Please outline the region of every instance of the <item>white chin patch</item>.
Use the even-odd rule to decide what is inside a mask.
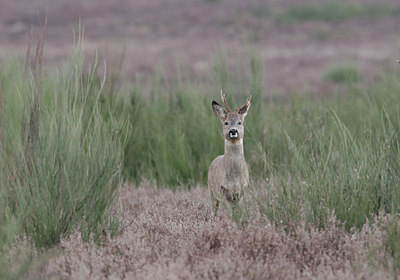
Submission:
[[[236,133],[230,133],[229,135],[231,139],[235,139],[238,138],[238,134]]]

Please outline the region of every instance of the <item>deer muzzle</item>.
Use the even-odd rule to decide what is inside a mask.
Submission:
[[[232,139],[237,139],[239,137],[239,133],[237,129],[231,129],[229,132],[229,137]]]

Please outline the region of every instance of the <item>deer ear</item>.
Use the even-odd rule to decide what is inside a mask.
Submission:
[[[250,95],[247,99],[245,104],[241,107],[237,109],[238,115],[239,113],[242,117],[244,119],[247,114],[251,104],[252,96]]]
[[[227,113],[225,109],[220,105],[217,102],[213,101],[212,100],[212,105],[213,111],[216,116],[222,120],[224,120],[226,117]]]

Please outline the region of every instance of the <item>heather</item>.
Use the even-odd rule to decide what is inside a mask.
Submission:
[[[103,246],[97,246],[94,242],[85,243],[78,231],[60,242],[60,246],[51,253],[51,257],[39,266],[33,267],[27,279],[106,279],[285,279],[380,279],[394,276],[389,272],[393,263],[384,244],[391,237],[382,229],[390,224],[392,217],[377,217],[360,230],[349,233],[340,225],[332,214],[324,230],[302,224],[295,225],[290,232],[272,224],[262,216],[257,215],[243,228],[232,220],[228,211],[222,211],[219,217],[213,217],[209,204],[207,191],[202,187],[197,187],[189,191],[175,193],[167,189],[161,189],[147,183],[138,188],[127,186],[122,189],[120,201],[124,215],[120,234],[114,238],[109,238]]]

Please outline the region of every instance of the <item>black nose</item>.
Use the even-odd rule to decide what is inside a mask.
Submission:
[[[229,136],[231,139],[235,139],[238,138],[238,130],[236,129],[231,129],[229,132]]]

